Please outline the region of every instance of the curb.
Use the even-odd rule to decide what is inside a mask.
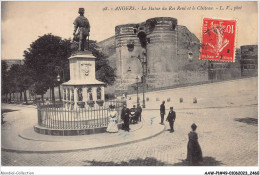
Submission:
[[[75,140],[62,140],[60,141],[56,140],[52,140],[38,139],[27,137],[27,136],[20,133],[19,135],[18,133],[18,137],[19,137],[26,140],[32,141],[36,141],[51,142],[65,142],[78,141],[76,142],[83,141],[87,141],[87,139]],[[143,123],[142,121],[140,127],[138,127],[138,128],[131,131],[130,129],[130,132],[132,132],[136,131],[142,128],[143,127]],[[77,135],[80,136],[88,136],[86,135]],[[41,133],[38,133],[34,131],[35,133],[39,134]],[[50,135],[44,135],[47,136],[52,136]],[[56,137],[58,137],[57,135]]]
[[[174,110],[187,110],[202,109],[213,109],[228,108],[233,108],[244,107],[253,106],[257,106],[258,104],[259,103],[254,103],[252,104],[239,105],[229,106],[231,105],[225,106],[214,106],[216,107],[212,106],[206,107],[202,107],[186,108],[174,108]],[[159,111],[161,109],[150,108],[148,109],[143,109],[146,110],[155,110]]]
[[[87,148],[78,149],[70,150],[62,150],[44,151],[30,151],[24,150],[8,149],[2,146],[1,149],[3,151],[7,152],[24,153],[37,153],[42,154],[59,153],[73,152],[82,151],[87,151],[97,149],[102,149],[114,147],[121,146],[125,145],[139,142],[150,139],[157,136],[161,134],[165,131],[166,126],[164,124],[164,126],[163,130],[161,130],[157,133],[151,136],[144,138],[131,141],[121,143],[110,145],[101,146],[97,147]]]

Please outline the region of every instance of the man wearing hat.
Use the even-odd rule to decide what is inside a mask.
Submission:
[[[124,103],[123,108],[121,112],[121,119],[123,119],[124,123],[122,127],[122,130],[128,131],[128,133],[130,129],[129,126],[130,117],[129,116],[130,112],[129,107],[128,109],[126,104],[125,104]]]
[[[173,107],[170,107],[170,110],[168,115],[166,121],[169,121],[170,129],[170,133],[174,132],[174,128],[173,130],[175,120],[176,118],[176,114],[174,110],[173,112]]]
[[[160,111],[161,119],[161,123],[160,124],[164,125],[164,121],[163,123],[164,120],[165,110],[165,104],[164,106],[165,102],[164,100],[160,106]]]
[[[73,24],[74,24],[74,33],[73,31],[74,39],[72,40],[79,40],[79,51],[84,51],[86,43],[86,39],[88,35],[89,36],[90,29],[90,25],[88,20],[85,16],[84,18],[84,8],[79,8],[78,14],[79,13],[80,15],[75,20]],[[78,33],[76,35],[76,32],[79,27]]]
[[[126,113],[127,107],[126,109],[126,104],[123,104],[123,107],[121,111],[121,118],[124,122],[124,124],[122,126],[122,130],[124,130],[126,125],[125,117],[126,119],[125,115],[126,117]]]

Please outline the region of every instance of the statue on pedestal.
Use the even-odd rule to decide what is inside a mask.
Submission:
[[[88,19],[85,17],[84,16],[84,8],[79,8],[78,14],[79,13],[80,15],[75,20],[73,24],[74,24],[74,30],[73,34],[74,36],[73,40],[79,42],[79,46],[78,50],[80,51],[84,51],[86,44],[86,40],[88,36],[89,38],[90,26]],[[78,33],[76,33],[77,31],[78,28]],[[88,43],[89,45],[89,41],[88,39]]]

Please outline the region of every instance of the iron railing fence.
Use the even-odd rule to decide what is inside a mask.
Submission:
[[[44,127],[54,129],[86,129],[91,128],[106,127],[109,121],[109,117],[110,105],[114,105],[115,109],[118,113],[118,117],[119,121],[122,107],[124,102],[120,101],[112,100],[114,101],[110,101],[104,102],[102,106],[97,104],[93,106],[89,106],[87,105],[83,107],[74,106],[72,109],[71,106],[67,106],[67,103],[58,102],[54,104],[38,104],[37,108],[38,110],[38,125]]]

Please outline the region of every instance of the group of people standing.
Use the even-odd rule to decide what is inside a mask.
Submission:
[[[202,162],[203,158],[202,157],[202,151],[200,146],[198,142],[198,136],[196,132],[197,126],[194,122],[191,126],[192,131],[188,134],[189,142],[188,140],[187,151],[187,156],[186,161],[188,161],[190,165],[196,165],[201,162]],[[126,104],[124,104],[121,113],[121,118],[123,121],[122,130],[128,131],[128,133],[130,129],[129,127],[130,123],[134,124],[141,120],[142,109],[139,103],[136,109],[135,104],[132,109],[127,108]],[[114,105],[110,105],[109,118],[109,123],[107,128],[107,132],[118,132],[118,114],[116,110]],[[174,133],[174,123],[176,119],[176,113],[173,109],[173,107],[170,107],[170,110],[168,114],[166,119],[169,123],[170,129],[169,128],[170,133]],[[160,124],[164,125],[165,107],[165,102],[164,100],[160,106],[161,123]]]
[[[186,161],[189,162],[189,165],[197,165],[201,162],[203,161],[202,155],[202,151],[198,141],[198,136],[196,132],[197,126],[194,122],[191,126],[192,131],[188,134],[189,142],[188,140],[187,149],[187,156]],[[174,110],[173,112],[173,107],[170,107],[170,110],[166,119],[169,123],[170,129],[170,133],[173,133],[174,131],[174,123],[176,119],[176,114]],[[164,125],[165,107],[165,102],[164,100],[160,106],[161,124],[162,125]]]
[[[124,130],[129,132],[130,128],[129,127],[130,124],[135,124],[141,121],[142,115],[141,117],[142,111],[142,109],[139,103],[137,106],[137,109],[135,105],[134,104],[132,109],[127,108],[126,104],[124,104],[121,113],[121,119],[122,119],[124,123],[122,125],[122,130]],[[118,114],[116,110],[114,105],[110,105],[109,118],[109,122],[106,131],[111,133],[118,132],[118,127],[117,125],[119,120],[118,118]]]
[[[174,110],[173,112],[173,107],[170,107],[170,110],[166,119],[167,122],[168,120],[170,127],[170,133],[173,133],[174,131],[174,123],[176,118],[176,114]],[[165,102],[164,100],[160,106],[160,107],[161,123],[159,124],[164,125],[165,108]]]
[[[142,109],[139,103],[137,106],[137,109],[135,105],[132,106],[134,107],[130,109],[128,108],[127,107],[125,103],[123,106],[123,108],[121,112],[121,118],[124,122],[122,126],[122,130],[128,131],[128,133],[130,129],[129,126],[131,124],[135,124],[139,122],[140,120],[141,122],[142,114]]]

